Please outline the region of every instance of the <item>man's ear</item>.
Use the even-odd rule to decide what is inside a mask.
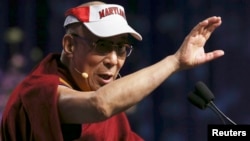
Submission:
[[[73,37],[69,34],[65,34],[62,41],[63,49],[65,53],[65,54],[69,55],[73,55],[72,54],[74,50],[75,44]]]

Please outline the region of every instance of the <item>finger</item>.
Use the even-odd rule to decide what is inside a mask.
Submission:
[[[215,25],[217,26],[221,24],[221,17],[217,16],[212,16],[214,17],[210,17],[204,20],[199,23],[200,25],[200,26]]]
[[[206,53],[205,62],[211,61],[218,58],[223,56],[224,55],[224,51],[222,50],[214,50],[214,51]]]
[[[216,28],[220,26],[222,22],[220,18],[218,18],[214,21],[209,21],[212,23],[208,24],[205,28],[204,26],[203,35],[204,35],[206,39],[208,39],[212,33],[213,33]]]
[[[203,34],[206,33],[205,35],[207,36],[205,37],[209,37],[209,34],[207,34],[209,32],[213,32],[215,29],[216,28],[221,25],[222,21],[221,22],[221,17],[212,16],[214,17],[210,17],[200,22],[192,29],[191,33],[196,34]],[[205,31],[207,32],[204,32]]]

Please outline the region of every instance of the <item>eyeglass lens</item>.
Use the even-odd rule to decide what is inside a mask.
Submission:
[[[96,52],[104,55],[105,54],[109,53],[114,50],[115,50],[118,56],[124,56],[128,57],[131,54],[132,50],[132,46],[126,43],[112,44],[114,43],[110,41],[100,40],[95,43],[95,50]]]

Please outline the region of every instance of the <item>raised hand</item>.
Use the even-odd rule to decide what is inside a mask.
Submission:
[[[204,47],[206,42],[209,38],[214,30],[222,24],[221,17],[219,17],[214,16],[206,19],[197,24],[186,37],[184,41],[181,46],[174,55],[176,58],[179,64],[180,69],[185,69],[197,66],[205,63],[218,58],[224,55],[224,51],[222,50],[216,50],[209,52],[206,53]]]

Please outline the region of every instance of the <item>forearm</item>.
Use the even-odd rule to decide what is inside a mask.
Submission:
[[[172,74],[177,71],[179,66],[178,66],[177,62],[173,56],[169,56],[167,57],[161,61],[153,65],[126,76],[115,81],[103,87],[102,87],[96,91],[96,95],[97,95],[102,98],[105,104],[104,107],[105,107],[106,113],[108,116],[113,115],[121,111],[123,111],[137,103],[147,96],[155,89],[166,79]]]
[[[88,92],[81,92],[72,90],[65,87],[59,87],[59,110],[61,121],[64,123],[86,123],[100,121],[104,120],[118,113],[126,110],[140,101],[147,96],[156,88],[166,79],[172,74],[178,70],[178,64],[173,56],[169,56],[157,63],[129,75],[123,77],[104,86],[100,88],[96,91]]]

